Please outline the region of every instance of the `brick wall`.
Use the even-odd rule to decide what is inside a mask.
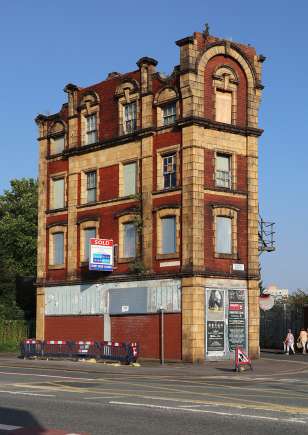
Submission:
[[[204,183],[206,188],[211,189],[215,188],[214,172],[215,170],[215,153],[214,151],[205,149],[204,152],[204,176],[205,178]]]
[[[161,355],[160,352],[160,314],[149,314],[145,315],[121,316],[111,316],[111,328],[112,340],[121,342],[130,341],[135,341],[140,343],[140,356],[146,358],[152,358],[159,359]],[[165,358],[173,360],[181,360],[181,343],[182,339],[181,334],[181,313],[174,313],[164,315],[165,322],[164,323],[165,327],[164,331],[165,339]]]
[[[109,200],[115,198],[119,196],[119,165],[114,165],[106,167],[99,169],[100,175],[100,187],[99,185],[100,196],[99,200]]]
[[[103,316],[45,316],[45,339],[48,340],[54,339],[77,340],[89,340],[102,341],[104,337],[104,330],[103,332],[104,323]]]

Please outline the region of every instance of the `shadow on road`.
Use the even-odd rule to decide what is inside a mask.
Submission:
[[[230,373],[235,371],[234,368],[218,368],[220,367],[216,368],[216,370],[223,372],[227,372]]]
[[[33,435],[42,435],[47,432],[34,417],[28,411],[10,408],[0,407],[0,434],[9,433],[12,435],[21,435],[27,433]],[[18,427],[18,429],[12,430],[11,426]],[[9,427],[5,430],[4,425]]]

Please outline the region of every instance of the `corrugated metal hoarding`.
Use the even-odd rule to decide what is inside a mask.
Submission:
[[[153,313],[158,311],[162,307],[168,312],[181,312],[181,287],[180,280],[158,280],[152,281],[129,282],[116,284],[97,284],[47,287],[45,290],[45,315],[65,315],[108,314]]]

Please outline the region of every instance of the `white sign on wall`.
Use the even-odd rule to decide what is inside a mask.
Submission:
[[[102,271],[113,271],[113,240],[107,239],[102,239],[90,238],[90,253],[89,270]]]

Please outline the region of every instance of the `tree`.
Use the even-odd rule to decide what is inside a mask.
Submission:
[[[35,276],[36,272],[36,250],[37,228],[37,181],[31,178],[24,178],[19,180],[15,179],[10,182],[11,189],[7,190],[0,197],[0,317],[13,318],[22,315],[16,304],[16,282],[18,278],[26,276]]]
[[[304,304],[308,304],[308,293],[301,289],[297,289],[295,292],[288,297],[288,303],[295,305],[303,306]]]

